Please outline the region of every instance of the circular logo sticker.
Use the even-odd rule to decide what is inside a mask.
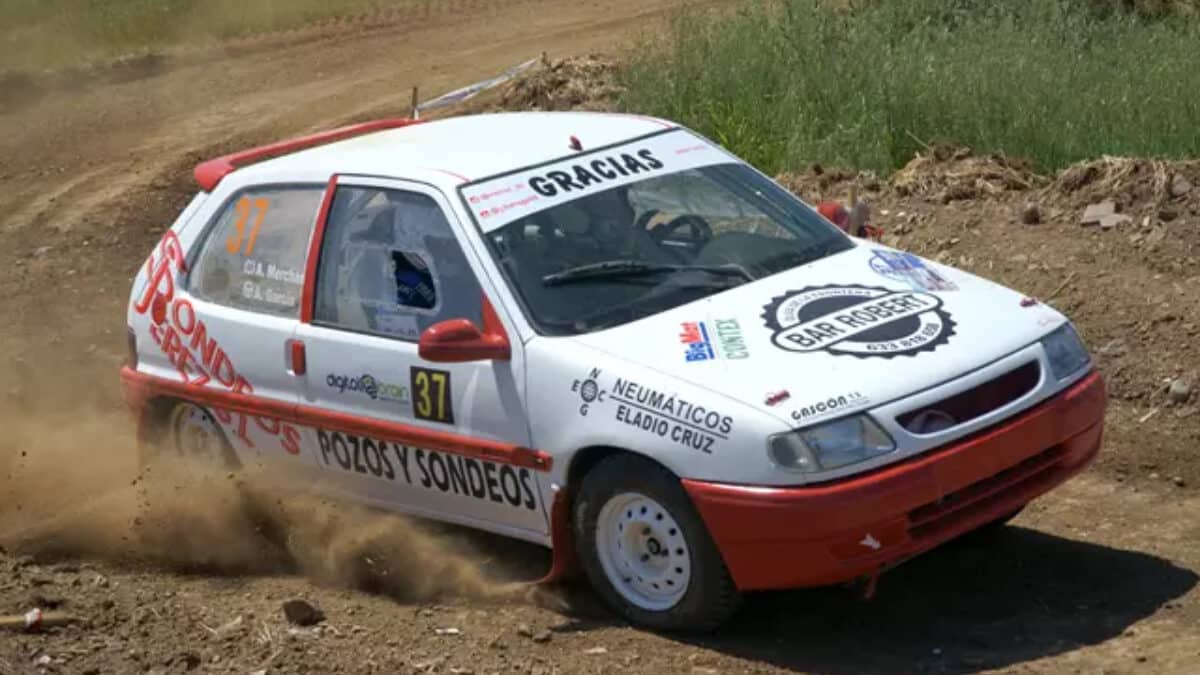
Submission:
[[[369,374],[364,374],[359,381],[359,385],[362,391],[368,395],[371,399],[376,399],[378,395],[379,386],[374,377]]]
[[[772,341],[780,349],[797,352],[823,351],[836,355],[850,355],[862,358],[877,357],[889,358],[932,351],[946,342],[954,333],[955,324],[937,295],[913,290],[895,291],[884,288],[852,285],[831,285],[792,291],[775,298],[764,307],[763,318],[766,326],[774,331]]]

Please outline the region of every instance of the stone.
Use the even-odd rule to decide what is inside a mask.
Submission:
[[[1132,218],[1126,215],[1113,213],[1101,216],[1098,222],[1099,228],[1106,230],[1132,222]]]
[[[537,643],[547,643],[551,641],[552,637],[551,631],[543,629],[532,635],[532,640]]]
[[[1111,200],[1105,200],[1087,206],[1080,220],[1080,224],[1085,225],[1092,225],[1099,224],[1101,219],[1105,216],[1116,214],[1116,204]]]
[[[290,623],[303,627],[312,626],[317,624],[325,620],[325,616],[322,611],[304,600],[295,599],[284,602],[282,608],[285,616]]]
[[[1038,205],[1034,203],[1027,203],[1023,208],[1021,212],[1020,219],[1023,224],[1031,225],[1041,223],[1042,220],[1041,211]]]
[[[1172,381],[1168,388],[1168,397],[1173,403],[1180,404],[1185,403],[1190,399],[1192,392],[1192,386],[1187,382],[1181,379],[1177,379]]]
[[[412,668],[419,672],[433,672],[448,660],[448,656],[442,655],[436,657],[412,663]]]
[[[1192,183],[1182,174],[1175,174],[1169,187],[1170,195],[1175,198],[1183,197],[1190,193],[1193,187]]]
[[[214,633],[217,638],[222,640],[231,641],[241,634],[244,623],[243,617],[239,615],[232,620],[223,624],[215,629]],[[141,618],[145,619],[148,618],[148,613],[144,613]]]
[[[532,638],[534,634],[533,629],[527,624],[522,623],[518,625],[516,631],[519,636],[523,637]]]
[[[39,592],[31,594],[29,601],[29,605],[42,609],[56,609],[65,604],[65,600],[62,597]]]
[[[188,671],[196,669],[201,664],[201,659],[199,655],[194,652],[186,651],[181,653],[173,659],[169,665],[176,665],[183,670]]]

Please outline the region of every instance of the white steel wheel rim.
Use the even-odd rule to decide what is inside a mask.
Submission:
[[[173,411],[170,425],[174,449],[184,459],[197,459],[213,462],[223,461],[223,445],[219,427],[210,414],[201,407],[191,404],[180,404]]]
[[[610,498],[601,509],[597,520],[595,536],[599,561],[610,583],[624,599],[641,609],[651,611],[664,611],[676,606],[687,590],[692,572],[690,551],[682,530],[669,511],[655,500],[637,493],[621,493]]]

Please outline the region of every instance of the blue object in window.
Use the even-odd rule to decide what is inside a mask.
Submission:
[[[428,265],[419,253],[393,250],[391,254],[394,276],[396,283],[397,304],[404,307],[431,310],[436,307],[437,297],[433,277]]]

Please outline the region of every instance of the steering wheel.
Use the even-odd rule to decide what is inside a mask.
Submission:
[[[707,221],[701,217],[693,214],[685,214],[651,228],[649,232],[651,237],[657,244],[662,245],[669,239],[686,245],[694,250],[698,250],[713,238],[713,230]],[[689,235],[685,237],[674,237],[675,232],[686,227],[689,231]]]
[[[660,210],[656,209],[650,209],[640,214],[636,219],[633,226],[633,230],[646,230],[646,226],[654,217],[660,213]]]

